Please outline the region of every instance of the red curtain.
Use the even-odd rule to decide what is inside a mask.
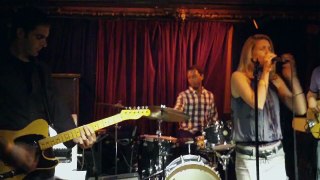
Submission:
[[[97,64],[96,87],[96,95],[95,118],[100,119],[119,112],[100,103],[106,103],[113,104],[119,102],[126,106],[140,106],[165,105],[168,107],[173,107],[179,92],[187,88],[186,72],[188,67],[194,64],[199,64],[204,68],[205,72],[204,86],[215,94],[216,102],[220,118],[229,113],[230,97],[231,52],[232,36],[232,25],[228,23],[216,22],[194,22],[190,21],[186,22],[182,22],[165,20],[100,20],[98,32]],[[136,125],[140,134],[156,134],[157,122],[144,118],[135,121],[127,121],[122,123],[122,125]],[[175,135],[176,123],[162,122],[162,131],[164,135]]]

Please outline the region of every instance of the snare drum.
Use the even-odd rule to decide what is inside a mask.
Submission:
[[[161,170],[162,168],[162,164],[163,164],[165,168],[175,157],[176,153],[176,148],[177,138],[168,136],[160,136],[158,139],[158,135],[151,135],[145,134],[147,135],[142,135],[140,136],[139,147],[139,160],[138,164],[139,172],[143,178],[150,176],[155,173]],[[161,146],[159,146],[159,139],[160,139]]]
[[[166,180],[182,180],[191,179],[212,180],[219,180],[221,179],[219,173],[217,172],[213,169],[208,166],[208,164],[207,160],[206,160],[200,156],[192,155],[185,155],[177,158],[170,163],[166,168]]]

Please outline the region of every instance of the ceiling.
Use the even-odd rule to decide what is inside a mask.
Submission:
[[[207,19],[227,21],[239,21],[250,18],[259,18],[267,16],[272,19],[297,19],[315,21],[320,21],[320,0],[279,0],[275,1],[269,0],[27,0],[0,0],[0,8],[3,15],[7,11],[23,6],[36,6],[43,9],[54,16],[91,16],[95,17],[99,16],[104,17],[131,17],[150,18],[155,17],[178,18],[183,20],[188,19]]]

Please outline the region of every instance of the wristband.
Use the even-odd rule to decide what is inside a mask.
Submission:
[[[303,92],[302,92],[295,94],[294,97],[305,93]]]

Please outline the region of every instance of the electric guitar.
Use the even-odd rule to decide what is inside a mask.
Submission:
[[[320,139],[320,113],[317,113],[313,111],[310,109],[308,109],[307,112],[307,117],[298,117],[294,118],[292,122],[292,126],[294,130],[302,132],[311,133],[315,139]]]
[[[82,126],[61,133],[53,137],[49,137],[49,127],[47,121],[41,119],[37,119],[22,129],[17,131],[4,130],[0,130],[0,137],[5,138],[8,142],[15,143],[20,143],[20,142],[28,144],[37,149],[39,157],[38,165],[35,171],[38,171],[52,169],[58,164],[58,160],[54,156],[52,153],[52,148],[54,145],[68,141],[78,137],[80,137],[80,129],[84,127]],[[139,109],[135,110],[122,110],[119,114],[85,125],[91,127],[95,131],[115,124],[127,120],[134,119],[138,119],[144,116],[150,116],[151,112],[149,109]],[[16,169],[7,164],[0,160],[0,179],[6,179],[19,180],[24,178],[28,175],[24,173],[19,169]]]

